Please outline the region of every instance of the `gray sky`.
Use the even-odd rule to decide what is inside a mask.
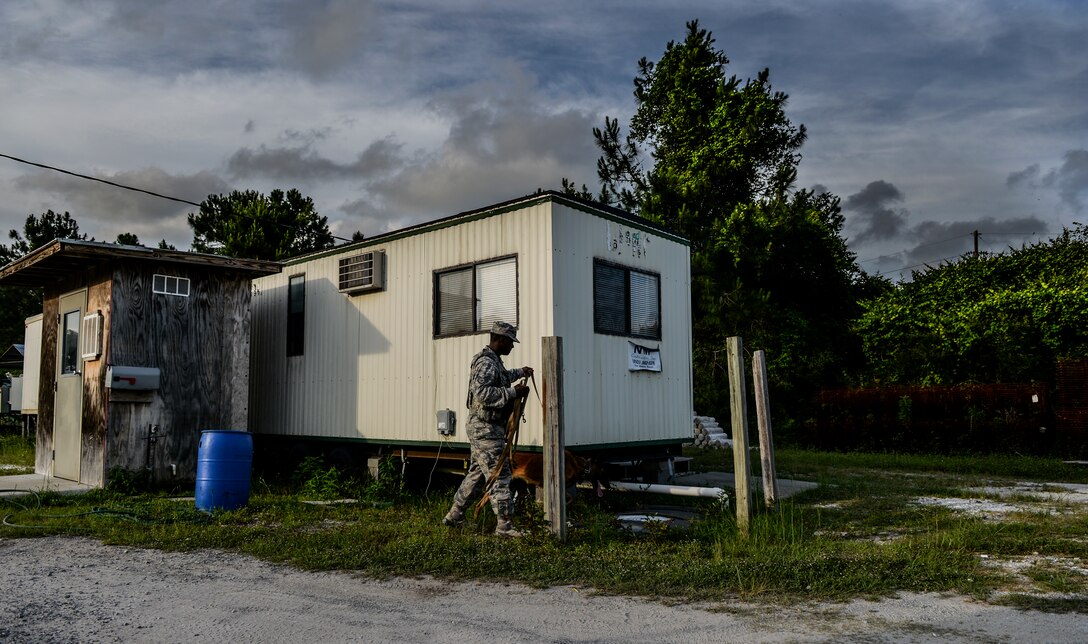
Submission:
[[[335,235],[374,234],[553,187],[565,176],[598,189],[591,129],[610,115],[627,122],[633,110],[632,83],[639,57],[658,60],[668,40],[683,39],[686,21],[697,17],[731,61],[728,72],[747,79],[769,66],[773,88],[791,95],[786,115],[809,130],[797,187],[821,186],[842,198],[850,243],[866,270],[896,278],[900,268],[959,255],[971,248],[971,231],[980,230],[982,251],[1046,239],[1088,214],[1088,4],[1080,0],[808,0],[714,0],[683,3],[605,2],[486,3],[470,1],[228,0],[4,0],[0,7],[0,152],[193,201],[234,189],[299,188],[329,219]],[[184,218],[193,208],[0,159],[0,229],[20,228],[28,213],[69,210],[87,234],[111,242],[119,232],[134,232],[148,245],[164,238],[185,250],[193,238]]]

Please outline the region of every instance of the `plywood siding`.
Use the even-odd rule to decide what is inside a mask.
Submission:
[[[445,338],[433,338],[433,289],[434,271],[511,255],[517,257],[519,295],[518,312],[522,341],[507,360],[507,366],[540,365],[540,336],[551,334],[551,203],[544,203],[434,230],[417,233],[290,265],[281,274],[256,280],[253,303],[252,402],[250,417],[254,431],[288,435],[360,439],[381,442],[438,442],[435,412],[446,407],[455,410],[460,424],[465,422],[465,398],[470,358],[488,342],[487,334]],[[378,249],[386,251],[386,290],[349,296],[338,292],[338,258]],[[291,275],[306,274],[305,340],[303,356],[286,357],[287,284]],[[530,406],[525,439],[539,441],[540,408]],[[463,426],[454,439],[464,443]]]
[[[83,400],[82,405],[80,482],[92,486],[100,486],[104,484],[105,471],[104,467],[105,455],[106,422],[105,387],[106,360],[105,343],[108,339],[109,312],[111,303],[112,273],[106,268],[101,267],[89,272],[87,308],[83,315],[99,312],[103,314],[102,338],[104,350],[99,359],[83,361]]]
[[[158,481],[175,475],[180,479],[194,478],[200,433],[204,429],[246,429],[248,386],[248,361],[250,281],[230,271],[212,271],[176,265],[124,264],[115,268],[108,361],[113,365],[160,368],[160,390],[147,394],[112,394],[109,401],[106,468],[140,469],[148,466]],[[152,294],[152,277],[155,272],[190,278],[190,297]],[[147,443],[152,424],[160,429],[153,443]]]
[[[557,203],[553,215],[555,229],[553,253],[555,292],[555,334],[564,338],[564,392],[566,444],[571,445],[604,445],[688,438],[692,414],[690,287],[690,260],[688,247],[647,228],[581,212]],[[593,258],[600,258],[634,269],[660,274],[662,338],[658,341],[594,333],[593,308]],[[628,371],[629,340],[645,346],[660,347],[662,372]],[[638,244],[633,243],[633,234],[638,233]]]

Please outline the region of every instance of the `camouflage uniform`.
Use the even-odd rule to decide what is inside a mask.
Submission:
[[[506,446],[506,424],[516,396],[511,383],[524,375],[522,369],[506,370],[500,357],[490,347],[486,347],[472,359],[469,387],[466,404],[469,410],[466,431],[471,449],[470,464],[467,474],[456,492],[450,514],[459,516],[463,514],[472,499],[483,486],[498,462]],[[490,500],[496,516],[507,517],[512,514],[512,494],[510,490],[511,467],[508,459],[504,464],[491,489]]]

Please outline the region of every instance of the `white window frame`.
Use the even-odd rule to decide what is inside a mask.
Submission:
[[[172,276],[163,274],[153,274],[153,293],[181,297],[189,297],[190,293],[190,279],[185,277]]]
[[[434,273],[433,296],[434,313],[433,332],[435,338],[455,337],[489,332],[494,321],[499,320],[518,326],[519,308],[519,278],[517,254],[438,270]],[[443,278],[455,274],[464,274],[471,279],[471,293],[464,294],[471,303],[472,311],[467,313],[471,323],[453,328],[444,324],[444,307],[450,303],[444,300],[441,285]],[[491,288],[504,288],[502,293],[488,293]],[[512,275],[507,275],[503,269],[506,265],[512,267]]]

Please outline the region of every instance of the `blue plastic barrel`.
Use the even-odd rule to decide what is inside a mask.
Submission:
[[[198,453],[195,499],[197,509],[205,511],[216,509],[232,510],[245,506],[249,499],[253,446],[252,435],[246,431],[224,430],[203,430],[201,436]]]

